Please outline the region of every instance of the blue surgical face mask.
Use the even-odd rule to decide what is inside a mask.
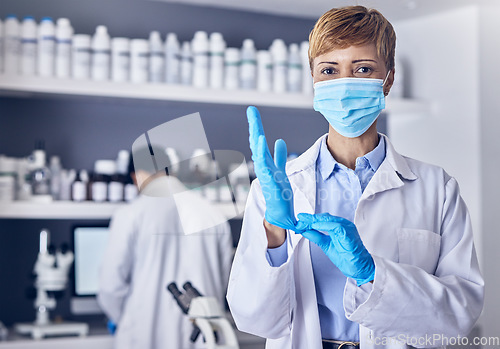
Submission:
[[[339,78],[330,80],[318,82],[314,84],[314,110],[320,112],[337,132],[345,137],[352,138],[357,137],[365,133],[374,122],[385,107],[385,99],[383,88],[385,81],[381,79],[361,78]]]

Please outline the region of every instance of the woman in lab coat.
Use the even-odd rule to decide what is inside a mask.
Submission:
[[[376,121],[394,80],[395,33],[390,23],[377,11],[357,6],[329,10],[319,19],[310,35],[309,60],[315,88],[314,107],[330,122],[329,131],[302,155],[286,164],[286,146],[281,139],[275,143],[274,162],[268,149],[258,111],[253,106],[246,110],[250,126],[250,144],[258,180],[253,182],[247,203],[240,240],[232,267],[227,297],[235,322],[240,330],[267,338],[267,348],[376,348],[442,347],[453,341],[454,337],[467,335],[478,318],[483,306],[483,280],[479,270],[468,211],[460,195],[457,181],[441,168],[402,156],[395,150],[386,136],[377,132]]]

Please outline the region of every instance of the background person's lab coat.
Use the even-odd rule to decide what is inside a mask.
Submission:
[[[217,297],[222,307],[232,259],[232,239],[229,226],[227,222],[191,235],[184,235],[175,202],[172,198],[160,198],[140,196],[136,201],[117,211],[112,217],[109,240],[101,269],[98,301],[109,318],[117,324],[115,348],[123,349],[132,348],[136,349],[195,348],[203,347],[201,335],[195,346],[189,341],[192,325],[176,303],[172,295],[166,290],[166,286],[174,280],[180,289],[186,281],[190,281],[203,295]],[[221,213],[200,197],[193,193],[191,220],[204,220],[210,227],[210,222],[222,222]],[[177,179],[165,177],[165,180],[176,181],[177,185],[181,185]]]
[[[360,340],[362,349],[380,348],[407,349],[405,342],[416,347],[440,347],[441,341],[430,345],[424,338],[437,334],[443,337],[464,336],[473,326],[482,310],[484,286],[475,252],[470,221],[466,206],[460,196],[457,182],[440,168],[400,156],[386,137],[386,157],[366,188],[358,204],[354,220],[364,244],[373,257],[376,267],[374,283],[357,287],[353,279],[347,278],[343,299],[347,318],[360,324]],[[227,297],[234,320],[240,330],[268,338],[266,348],[278,349],[303,348],[322,349],[320,323],[308,240],[292,232],[287,237],[288,261],[279,267],[271,267],[266,259],[267,239],[263,224],[265,202],[258,181],[254,181],[247,202],[240,241],[233,264]],[[316,198],[316,164],[321,138],[309,150],[287,165],[287,172],[294,194],[294,213],[314,213]],[[403,342],[388,341],[391,336]]]

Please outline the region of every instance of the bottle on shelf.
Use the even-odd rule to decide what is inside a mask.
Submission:
[[[21,69],[20,71],[22,75],[32,76],[36,74],[37,50],[37,35],[38,27],[34,17],[30,16],[26,16],[23,20],[21,26]]]
[[[167,36],[165,46],[165,82],[171,84],[178,84],[180,81],[180,63],[181,57],[180,46],[175,33],[168,33]]]
[[[129,151],[125,150],[120,150],[117,157],[116,162],[116,169],[115,173],[111,178],[109,185],[108,192],[109,202],[119,202],[124,200],[124,189],[127,183],[128,167],[130,156]]]
[[[87,200],[87,188],[89,177],[88,179],[88,174],[86,170],[80,170],[77,175],[75,179],[71,186],[71,193],[72,193],[71,197],[72,201],[81,202]]]
[[[56,77],[61,78],[69,78],[71,71],[71,51],[72,45],[73,29],[70,22],[68,18],[58,18],[56,25],[56,43],[55,66],[55,73]]]
[[[92,80],[99,81],[104,81],[109,80],[110,75],[111,47],[110,38],[106,26],[100,25],[96,29],[94,36],[92,38],[91,46],[92,50],[91,69],[91,76]]]
[[[50,188],[50,193],[54,201],[55,200],[60,200],[61,180],[61,172],[62,168],[60,160],[61,159],[57,156],[52,156],[50,159],[50,165],[49,167],[51,175]]]
[[[72,57],[72,74],[73,78],[78,79],[90,79],[91,55],[91,36],[83,34],[78,34],[73,36]]]
[[[64,169],[62,170],[61,171],[61,176],[60,183],[61,181],[60,192],[60,200],[64,201],[68,201],[71,200],[72,184],[75,180],[76,176],[76,171],[73,169],[68,170]]]
[[[112,49],[111,54],[111,80],[115,82],[125,82],[129,81],[130,71],[130,41],[128,38],[120,37],[116,37],[112,39],[111,44]]]
[[[302,86],[301,79],[302,81],[302,64],[298,44],[293,43],[289,47],[289,54],[287,71],[288,75],[287,84],[287,88],[288,92],[297,93],[301,92]]]
[[[131,82],[138,83],[144,83],[148,81],[149,73],[149,42],[144,39],[131,39],[131,69],[130,78]]]
[[[48,202],[52,201],[52,197],[50,194],[50,188],[51,174],[49,168],[46,167],[46,154],[44,148],[44,141],[37,141],[36,145],[31,157],[30,170],[30,182],[32,189],[32,195],[31,200],[38,202]]]
[[[309,45],[308,41],[303,41],[300,45],[300,53],[302,64],[302,93],[304,94],[313,95],[313,81],[310,68],[309,59],[308,55]]]
[[[164,78],[165,74],[164,70],[165,66],[165,52],[163,43],[159,31],[151,31],[149,38],[149,81],[155,83],[159,83],[164,82]]]
[[[224,82],[224,87],[230,90],[234,90],[239,88],[239,73],[240,57],[240,53],[239,49],[235,48],[226,48],[225,53],[225,59]]]
[[[272,89],[272,60],[270,52],[266,50],[259,50],[257,53],[257,90],[261,92],[270,92]]]
[[[16,159],[0,155],[0,202],[11,202],[15,200],[16,192],[16,180],[17,174],[16,165]]]
[[[288,57],[287,48],[283,40],[281,39],[275,39],[272,43],[270,49],[273,65],[273,92],[280,93],[286,92],[287,84],[287,61]]]
[[[3,71],[7,74],[19,74],[19,64],[20,42],[20,27],[19,22],[16,16],[11,14],[7,16],[4,25],[4,67]]]
[[[205,31],[196,31],[191,44],[192,45],[193,63],[193,72],[192,74],[193,84],[195,87],[204,88],[208,87],[209,71],[209,45],[208,36]]]
[[[48,17],[44,17],[41,21],[39,26],[38,33],[38,46],[37,67],[38,75],[45,77],[49,77],[54,76],[55,62],[56,39],[55,34],[55,26],[52,18]]]
[[[191,47],[190,42],[185,41],[182,45],[181,55],[181,59],[180,76],[181,84],[186,85],[192,85],[193,65],[193,61]]]
[[[111,181],[111,177],[116,171],[116,163],[112,160],[97,160],[94,165],[94,172],[92,176],[91,189],[91,197],[92,201],[97,202],[105,202],[108,198],[108,185]]]
[[[256,68],[257,64],[256,59],[256,50],[252,39],[244,39],[241,51],[240,76],[240,83],[242,89],[256,89]]]
[[[224,85],[224,53],[226,48],[226,44],[221,33],[215,32],[210,34],[209,44],[210,48],[210,78],[209,80],[211,88],[222,88]]]

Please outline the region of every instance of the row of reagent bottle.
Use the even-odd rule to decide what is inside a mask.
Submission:
[[[123,37],[111,38],[106,27],[101,25],[97,27],[93,35],[75,34],[69,19],[59,18],[55,24],[50,17],[44,17],[38,25],[32,16],[25,17],[20,23],[15,15],[9,15],[3,24],[0,20],[0,71],[6,74],[36,75],[47,77],[90,79],[97,81],[131,82],[138,83],[160,83],[190,85],[201,88],[254,89],[264,92],[277,92],[312,93],[312,80],[310,75],[307,55],[308,43],[286,45],[282,39],[275,39],[268,50],[257,50],[252,39],[244,39],[241,48],[226,47],[226,43],[221,33],[215,32],[209,35],[203,31],[197,31],[192,40],[180,42],[175,33],[168,33],[164,42],[159,31],[152,31],[147,39],[131,39]]]

